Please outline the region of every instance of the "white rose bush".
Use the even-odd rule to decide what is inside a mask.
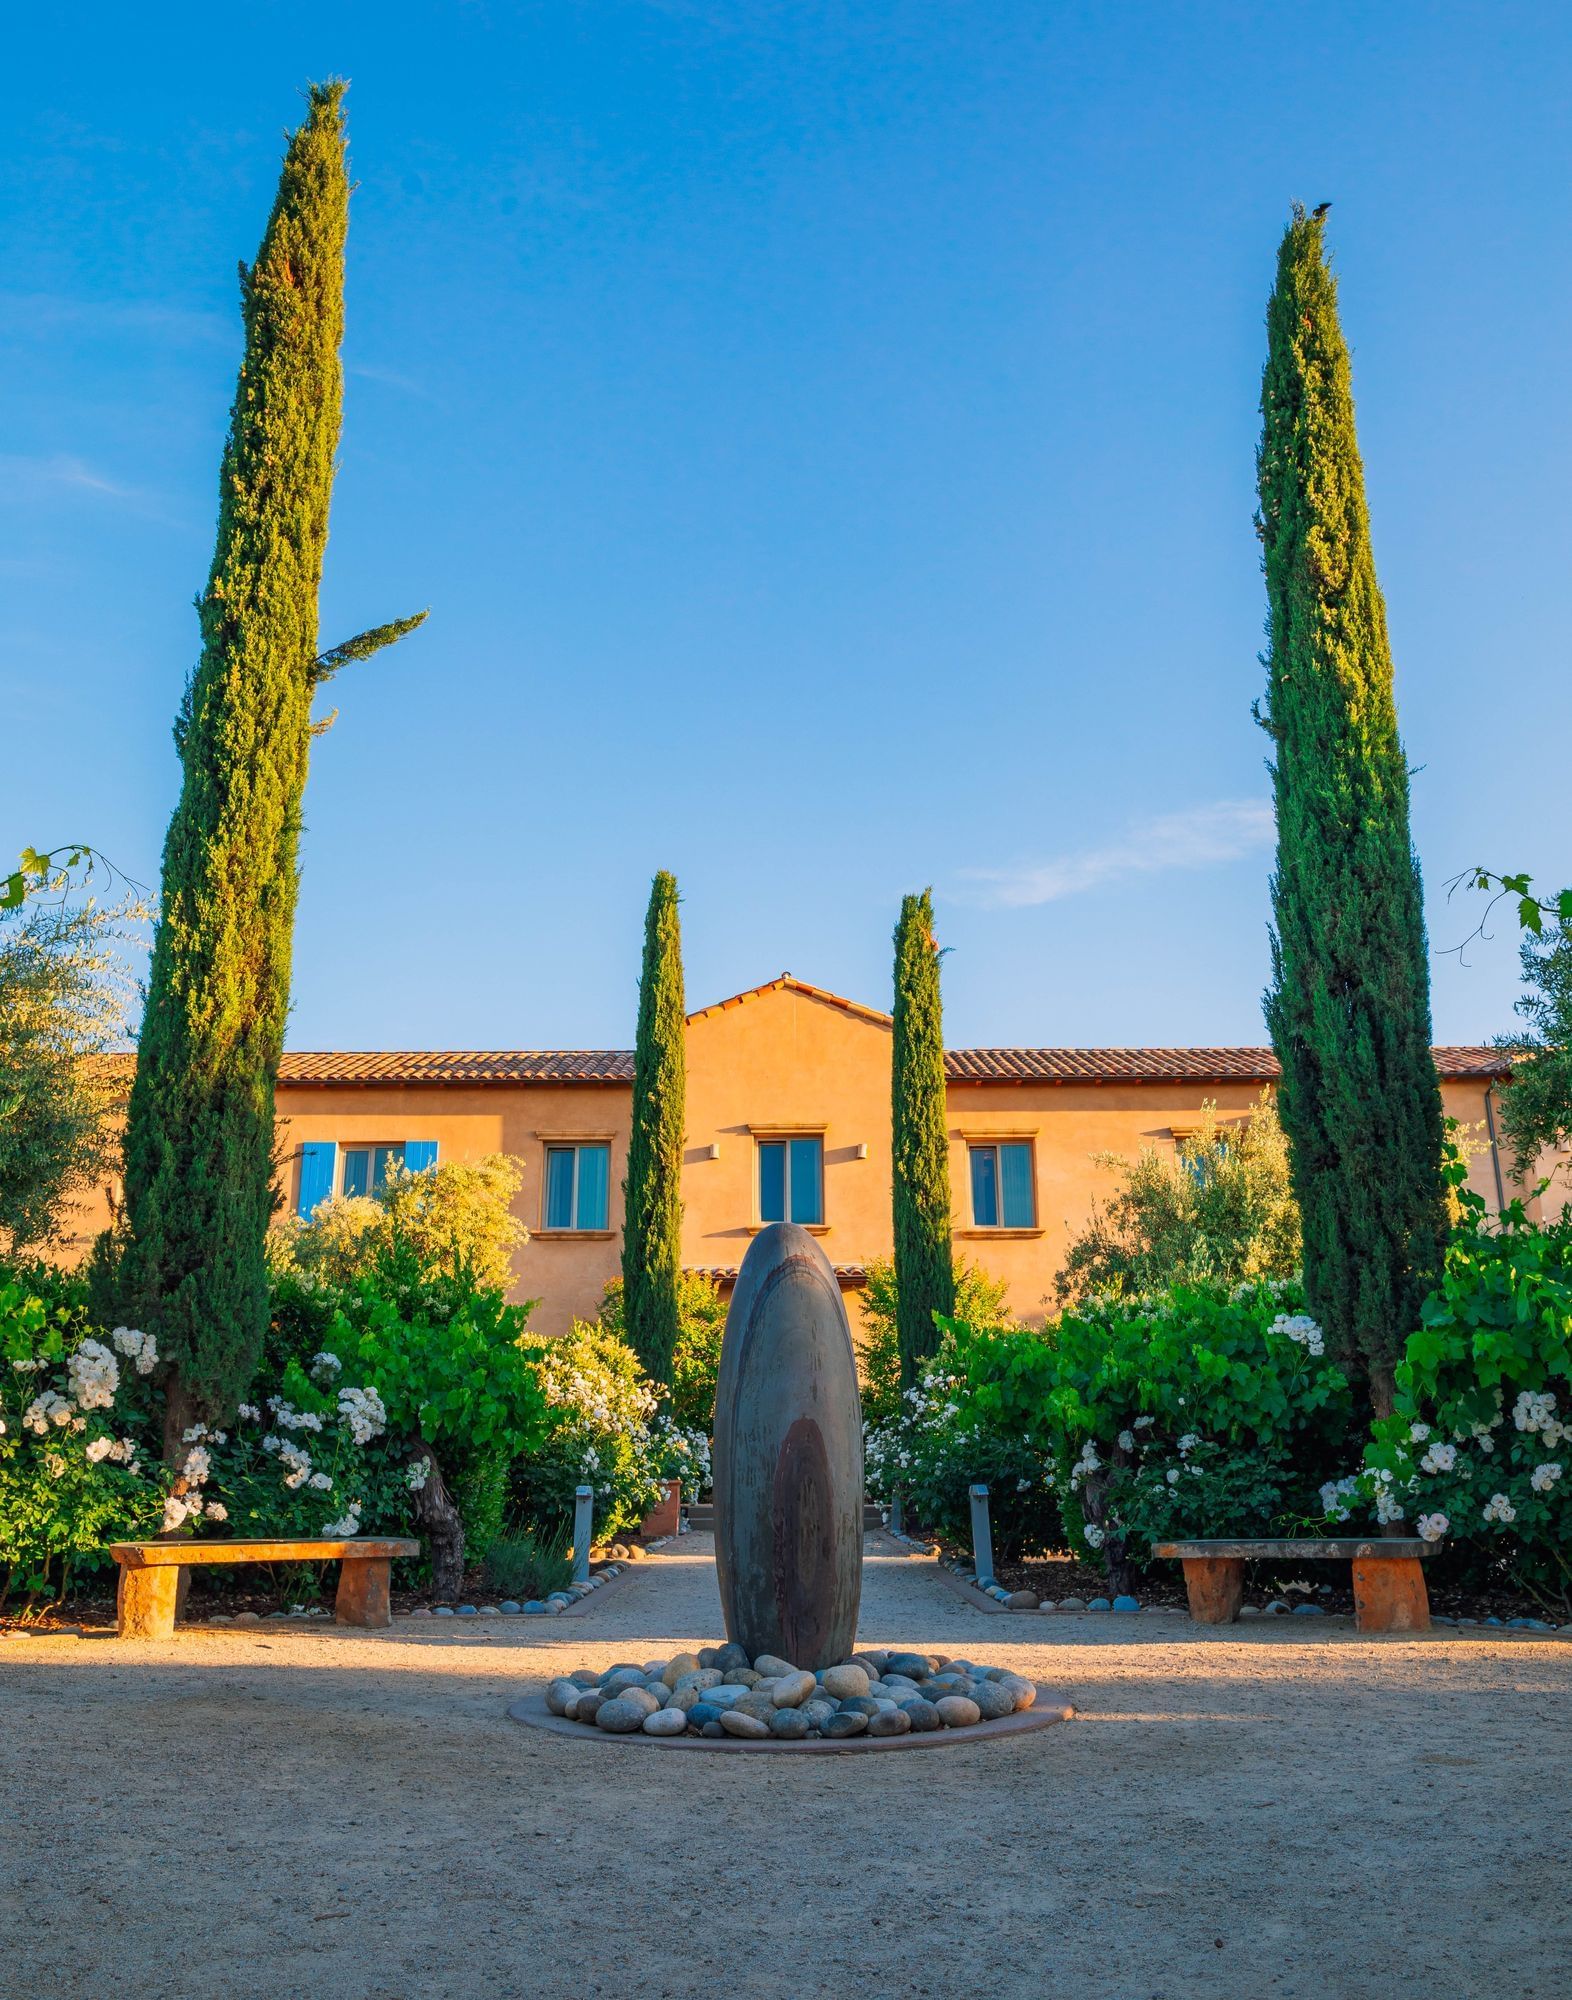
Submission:
[[[1410,1336],[1398,1374],[1394,1416],[1376,1424],[1361,1469],[1330,1486],[1330,1520],[1403,1524],[1407,1530],[1448,1547],[1448,1569],[1460,1582],[1522,1590],[1548,1608],[1563,1610],[1572,1602],[1572,1221],[1533,1225],[1516,1203],[1498,1220],[1487,1220],[1481,1203],[1463,1188],[1464,1223],[1454,1236],[1440,1289],[1425,1303],[1422,1326]]]
[[[156,1361],[156,1346],[137,1331],[121,1328],[106,1340],[89,1331],[73,1288],[41,1279],[36,1285],[0,1271],[0,1610],[68,1587],[73,1574],[99,1566],[110,1541],[146,1537],[162,1528],[170,1479],[161,1459],[158,1410],[146,1379]]]

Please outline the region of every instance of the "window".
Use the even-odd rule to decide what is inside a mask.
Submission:
[[[1035,1224],[1032,1147],[1029,1141],[971,1145],[969,1149],[973,1226],[980,1228],[1033,1228]]]
[[[345,1196],[364,1196],[378,1192],[385,1185],[389,1166],[395,1160],[402,1163],[405,1149],[401,1142],[367,1147],[346,1147],[342,1149],[342,1168],[339,1192]]]
[[[342,1145],[336,1142],[308,1141],[301,1146],[297,1212],[307,1220],[319,1205],[335,1196],[374,1196],[385,1184],[391,1163],[398,1161],[414,1173],[436,1166],[439,1144],[429,1139],[379,1144],[361,1143]]]
[[[609,1174],[609,1143],[584,1143],[578,1144],[547,1145],[545,1159],[544,1228],[548,1230],[604,1231],[608,1228]]]
[[[823,1138],[817,1136],[759,1141],[757,1149],[758,1168],[759,1216],[762,1223],[790,1221],[805,1226],[823,1225]]]

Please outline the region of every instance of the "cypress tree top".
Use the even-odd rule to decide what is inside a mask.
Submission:
[[[892,1052],[892,1192],[897,1331],[905,1386],[915,1381],[922,1358],[933,1352],[938,1340],[933,1314],[952,1315],[955,1296],[953,1264],[939,953],[934,936],[931,890],[904,897],[894,940],[895,950]]]
[[[681,1173],[685,1131],[685,1006],[677,884],[674,876],[663,870],[654,878],[647,910],[636,1037],[622,1254],[627,1338],[653,1380],[670,1383],[679,1328],[681,1265]]]
[[[1296,209],[1280,245],[1263,380],[1258,516],[1269,604],[1268,694],[1260,718],[1277,746],[1272,768],[1277,824],[1272,985],[1266,997],[1267,1022],[1283,1069],[1280,1104],[1303,1221],[1307,1290],[1336,1352],[1368,1371],[1378,1407],[1389,1397],[1391,1369],[1440,1265],[1445,1231],[1440,1093],[1431,1055],[1428,966],[1419,872],[1409,833],[1409,774],[1398,733],[1384,605],[1375,572],[1346,345],[1323,245],[1324,217]]]

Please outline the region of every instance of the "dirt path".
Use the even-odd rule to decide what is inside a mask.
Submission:
[[[506,1722],[505,1703],[571,1666],[653,1656],[720,1636],[713,1568],[697,1536],[598,1594],[588,1615],[551,1621],[402,1621],[385,1635],[275,1626],[184,1631],[163,1645],[63,1638],[0,1640],[0,2000],[129,1992],[144,2000],[629,1996],[753,2000],[1072,1995],[1081,2000],[1483,2000],[1564,1991],[1572,1964],[1571,1844],[1564,1780],[1572,1750],[1572,1644],[1474,1635],[1364,1641],[1331,1620],[1203,1633],[1179,1618],[1005,1620],[980,1614],[913,1560],[873,1555],[867,1567],[862,1636],[1004,1661],[1066,1691],[1080,1710],[1074,1723],[1019,1739],[875,1758],[710,1758],[562,1740]]]

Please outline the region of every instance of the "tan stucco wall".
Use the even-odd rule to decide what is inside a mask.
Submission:
[[[439,1161],[472,1160],[496,1151],[519,1159],[525,1178],[514,1211],[532,1234],[515,1261],[514,1299],[541,1301],[532,1323],[545,1334],[561,1333],[575,1316],[594,1317],[607,1282],[620,1270],[621,1190],[626,1168],[631,1106],[629,1091],[619,1086],[534,1084],[475,1086],[321,1086],[280,1090],[278,1100],[286,1202],[292,1209],[298,1197],[299,1147],[308,1141],[333,1141],[339,1145],[424,1139],[437,1141]],[[609,1225],[605,1232],[558,1234],[542,1230],[545,1145],[563,1139],[602,1139],[611,1143]]]
[[[855,1268],[891,1254],[889,1093],[891,1036],[888,1020],[791,987],[773,987],[693,1016],[688,1026],[683,1256],[689,1267],[736,1268],[758,1229],[755,1141],[770,1133],[823,1132],[825,1218],[818,1237],[832,1264]],[[512,1084],[284,1087],[277,1096],[284,1197],[291,1208],[298,1198],[299,1148],[304,1142],[367,1143],[435,1139],[440,1160],[470,1160],[498,1150],[518,1157],[525,1179],[515,1208],[531,1238],[517,1258],[514,1298],[539,1300],[533,1324],[549,1336],[596,1312],[607,1281],[618,1273],[631,1103],[626,1085]],[[1017,1083],[951,1086],[948,1119],[957,1252],[1007,1284],[1009,1306],[1022,1319],[1040,1321],[1068,1243],[1117,1182],[1094,1154],[1135,1156],[1143,1145],[1172,1146],[1175,1128],[1190,1129],[1207,1099],[1225,1116],[1246,1113],[1260,1092],[1256,1084]],[[594,1138],[611,1143],[609,1228],[591,1235],[542,1231],[544,1149],[553,1140]],[[975,1230],[971,1226],[967,1141],[984,1137],[1032,1140],[1038,1220],[1030,1231]],[[1447,1080],[1443,1106],[1480,1143],[1487,1137],[1484,1083]],[[1487,1148],[1473,1157],[1470,1180],[1493,1209],[1496,1205],[1496,1164]],[[76,1248],[84,1253],[108,1212],[99,1204],[81,1215]],[[846,1297],[856,1326],[857,1294]]]

